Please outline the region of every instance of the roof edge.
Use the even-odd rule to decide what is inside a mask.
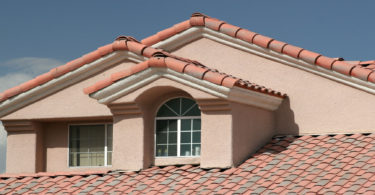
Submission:
[[[153,58],[117,73],[112,74],[110,78],[98,82],[91,86],[84,89],[84,93],[88,94],[93,98],[97,99],[100,103],[107,104],[147,84],[152,82],[161,77],[167,78],[201,90],[218,97],[224,98],[229,100],[259,107],[269,110],[276,110],[286,95],[281,93],[226,74],[218,72],[217,70],[212,70],[197,62],[193,61],[186,61],[169,56],[165,53],[156,53]]]
[[[374,69],[368,68],[365,66],[361,66],[360,62],[357,64],[349,63],[349,61],[342,61],[344,59],[332,58],[292,45],[259,34],[227,23],[200,13],[193,13],[189,20],[180,23],[161,31],[156,34],[142,40],[141,42],[147,45],[155,45],[160,46],[159,43],[185,31],[197,27],[202,27],[243,41],[257,46],[261,48],[268,49],[274,52],[288,56],[304,62],[310,65],[329,70],[373,84],[375,83],[375,74]],[[360,82],[359,84],[365,84]],[[375,84],[373,87],[375,90]],[[367,61],[363,63],[370,62]]]
[[[52,69],[48,72],[41,75],[31,80],[9,89],[4,91],[5,92],[0,93],[0,104],[6,100],[35,88],[48,82],[52,80],[60,77],[68,73],[78,69],[83,66],[91,63],[114,52],[119,51],[128,51],[140,56],[147,58],[151,57],[155,52],[161,51],[160,49],[156,49],[142,44],[138,41],[132,37],[128,36],[119,36],[114,42],[100,47],[94,51],[84,55],[78,58],[58,67]]]

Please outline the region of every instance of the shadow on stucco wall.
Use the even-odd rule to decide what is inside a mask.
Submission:
[[[0,173],[4,173],[5,172],[6,164],[6,138],[7,134],[1,122],[0,123]]]
[[[295,120],[295,116],[293,110],[291,109],[289,96],[288,98],[287,96],[283,101],[279,108],[275,111],[276,121],[276,135],[299,135],[300,130],[298,124],[296,124]]]

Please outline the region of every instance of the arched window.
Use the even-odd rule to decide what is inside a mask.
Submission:
[[[185,157],[200,156],[201,142],[201,113],[195,101],[187,98],[176,98],[168,101],[159,108],[156,118],[155,141],[155,157]]]

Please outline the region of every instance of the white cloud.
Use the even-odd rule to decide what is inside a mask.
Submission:
[[[64,63],[60,61],[55,59],[49,58],[28,57],[22,57],[24,58],[18,58],[7,61],[3,63],[0,63],[0,66],[3,66],[8,68],[12,70],[12,72],[20,72],[33,75],[35,76],[48,71],[53,68],[63,64]]]
[[[1,82],[0,88],[0,92],[2,92],[5,90],[18,85],[24,82],[32,79],[33,77],[34,76],[22,73],[10,73],[3,76],[0,76],[0,84]]]
[[[10,88],[16,86],[33,78],[43,73],[47,72],[51,69],[63,64],[63,62],[55,59],[48,58],[27,57],[19,58],[14,59],[4,62],[0,62],[0,70],[4,69],[8,71],[0,71],[0,92]]]

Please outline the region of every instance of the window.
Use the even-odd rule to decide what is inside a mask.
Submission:
[[[69,166],[73,167],[86,166],[107,166],[112,165],[112,124],[95,124],[93,125],[70,125],[69,130]]]
[[[195,101],[187,98],[176,98],[166,102],[166,103],[162,105],[158,111],[156,119],[155,140],[156,145],[155,150],[155,157],[187,157],[200,156],[201,146],[201,113]]]

